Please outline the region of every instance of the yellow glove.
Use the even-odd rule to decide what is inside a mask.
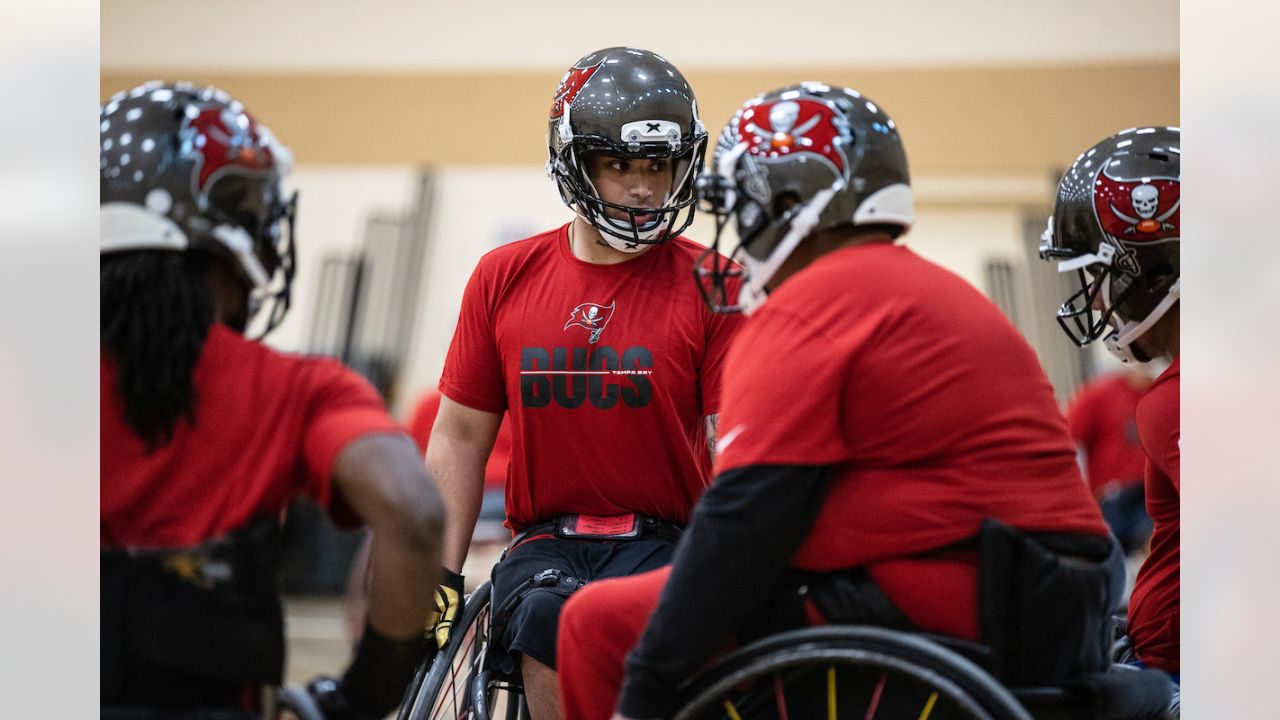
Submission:
[[[442,568],[442,581],[436,590],[435,597],[436,610],[428,617],[427,627],[428,635],[433,636],[439,648],[443,649],[447,643],[455,619],[463,605],[463,596],[464,580],[463,576],[446,568]]]

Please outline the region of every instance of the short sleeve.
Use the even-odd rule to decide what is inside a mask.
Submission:
[[[306,423],[303,429],[303,460],[305,467],[305,492],[328,510],[337,523],[347,526],[360,524],[343,502],[336,502],[332,492],[332,475],[337,456],[348,444],[364,436],[377,433],[403,434],[404,430],[387,412],[377,392],[366,380],[336,361],[316,359],[308,362],[307,372],[310,376],[307,388]]]
[[[463,295],[457,326],[447,355],[439,386],[440,391],[454,401],[481,411],[499,413],[506,409],[505,389],[493,323],[496,295],[486,259],[482,259],[469,280]]]
[[[1092,440],[1092,434],[1097,425],[1093,422],[1091,386],[1086,385],[1077,392],[1070,402],[1066,414],[1071,433],[1075,442],[1088,448]]]
[[[804,319],[767,308],[746,324],[728,356],[723,406],[720,414],[716,473],[756,464],[830,465],[849,460],[851,453],[841,422],[848,365],[843,359],[848,355],[833,348],[832,340],[819,328],[810,326]]]
[[[700,393],[702,400],[702,412],[704,416],[718,413],[721,408],[721,396],[723,371],[732,343],[742,326],[744,318],[739,314],[713,313],[706,309],[707,314],[711,316],[709,322],[700,383]]]
[[[1176,378],[1171,381],[1157,382],[1140,401],[1138,407],[1138,426],[1143,447],[1152,463],[1161,471],[1180,492],[1180,407],[1179,394],[1180,384]]]

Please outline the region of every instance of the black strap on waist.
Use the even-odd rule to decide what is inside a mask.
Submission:
[[[264,518],[219,538],[191,547],[165,549],[105,548],[101,550],[101,696],[103,705],[125,704],[191,706],[197,697],[204,706],[241,706],[244,687],[251,684],[280,684],[284,661],[283,612],[277,585],[280,556],[280,526],[276,518]]]

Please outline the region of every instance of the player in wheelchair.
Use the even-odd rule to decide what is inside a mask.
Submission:
[[[670,568],[592,584],[571,598],[562,615],[558,647],[565,718],[750,717],[982,718],[1157,717],[1168,701],[1168,681],[1158,674],[1110,667],[1111,620],[1124,580],[1121,554],[1080,476],[1069,432],[1033,350],[998,309],[964,280],[895,243],[915,221],[906,154],[895,122],[878,105],[849,88],[806,82],[748,100],[723,130],[699,195],[717,220],[716,250],[731,218],[741,239],[730,265],[711,251],[694,272],[713,311],[751,313],[727,360],[715,481],[696,507]],[[733,277],[742,279],[736,297],[727,290]],[[707,672],[715,659],[744,646]]]

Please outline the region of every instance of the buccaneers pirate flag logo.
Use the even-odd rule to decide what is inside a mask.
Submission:
[[[603,60],[594,66],[583,68],[571,67],[563,77],[554,97],[550,112],[550,119],[558,118],[563,115],[565,105],[572,103],[574,99],[594,73],[603,65]]]
[[[1101,225],[1108,234],[1124,241],[1138,243],[1154,242],[1180,236],[1180,184],[1177,178],[1158,178],[1124,179],[1111,177],[1104,171],[1097,176],[1094,191],[1095,210]]]
[[[590,331],[589,343],[593,344],[597,342],[614,311],[615,303],[611,302],[607,307],[596,303],[586,302],[578,305],[572,309],[570,317],[563,329],[567,329],[572,326],[580,326]]]
[[[765,163],[795,153],[810,153],[828,165],[839,177],[848,177],[849,167],[845,148],[853,142],[849,128],[841,122],[835,112],[825,103],[808,99],[797,99],[761,104],[745,109],[737,119],[736,133],[748,146],[749,152]]]
[[[247,174],[259,174],[269,172],[273,165],[274,159],[269,141],[255,121],[245,112],[213,106],[185,118],[180,135],[184,152],[194,154],[199,170],[193,181],[193,194],[202,197],[225,172],[236,172]]]

